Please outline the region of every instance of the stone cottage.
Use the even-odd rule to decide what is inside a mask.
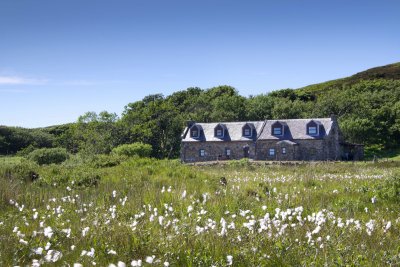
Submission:
[[[256,160],[282,161],[315,160],[359,160],[363,158],[363,146],[355,144],[346,143],[343,139],[335,115],[330,118],[298,119],[237,122],[203,123],[189,122],[182,135],[181,158],[182,162],[194,162],[248,158]]]

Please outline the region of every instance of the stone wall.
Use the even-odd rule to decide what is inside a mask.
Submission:
[[[280,161],[303,160],[309,161],[316,160],[339,160],[338,151],[339,144],[335,142],[332,138],[325,138],[327,139],[301,140],[290,140],[296,143],[296,145],[289,144],[285,143],[278,144],[276,140],[261,140],[257,141],[256,148],[256,160],[276,160]],[[271,148],[275,149],[275,155],[271,156],[269,152]],[[286,153],[284,155],[283,150],[285,149]]]
[[[254,142],[250,141],[234,141],[230,142],[183,142],[181,149],[181,160],[185,162],[211,161],[220,160],[235,159],[239,159],[244,158],[244,146],[248,146],[249,158],[253,159],[255,156],[255,146]],[[200,155],[200,149],[204,149],[206,155],[202,157]],[[232,155],[228,156],[226,155],[226,149],[230,149]]]

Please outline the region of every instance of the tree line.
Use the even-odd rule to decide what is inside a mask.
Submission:
[[[270,119],[283,119],[328,117],[332,114],[338,115],[339,124],[346,139],[351,142],[364,144],[368,148],[381,149],[400,148],[400,80],[376,79],[374,80],[362,80],[348,84],[330,85],[329,89],[316,91],[304,89],[284,89],[249,97],[241,96],[236,89],[230,86],[219,86],[208,89],[194,87],[179,91],[167,96],[160,94],[148,95],[141,100],[127,104],[121,116],[105,111],[98,113],[88,112],[79,117],[76,123],[34,129],[0,126],[0,155],[29,153],[38,148],[49,147],[64,147],[71,153],[96,154],[106,154],[119,145],[139,142],[151,145],[152,149],[151,156],[158,158],[175,158],[179,156],[181,135],[188,120],[203,122],[232,121],[246,121]]]

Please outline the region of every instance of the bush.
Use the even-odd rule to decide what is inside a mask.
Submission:
[[[0,164],[0,176],[4,178],[12,180],[29,181],[33,181],[39,178],[38,171],[38,165],[33,162],[26,159],[20,158],[17,160],[4,162],[3,164]]]
[[[383,185],[381,185],[378,189],[378,193],[380,197],[385,199],[392,200],[396,202],[400,202],[400,172],[398,171],[394,171],[389,177],[384,180]]]
[[[126,160],[126,156],[124,155],[113,154],[109,155],[99,154],[101,155],[96,155],[92,158],[91,163],[92,166],[96,168],[102,168],[111,167],[119,165],[122,161]]]
[[[152,147],[151,145],[137,142],[138,143],[120,145],[112,150],[112,153],[116,154],[116,155],[132,157],[132,156],[145,157],[149,157],[152,151]]]
[[[39,165],[50,164],[55,163],[53,164],[58,164],[63,162],[68,159],[69,156],[65,148],[42,148],[42,149],[38,149],[33,151],[34,152],[29,153],[28,158],[33,161],[39,164]]]

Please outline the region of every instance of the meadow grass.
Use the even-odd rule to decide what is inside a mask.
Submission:
[[[22,161],[15,163],[40,174],[40,179],[31,182],[24,176],[27,172],[9,164],[0,164],[0,191],[2,202],[0,206],[0,266],[25,265],[63,266],[75,264],[105,266],[112,264],[139,266],[235,266],[350,265],[355,266],[400,265],[400,233],[399,198],[400,162],[362,163],[308,163],[290,166],[276,165],[256,165],[243,161],[233,161],[228,164],[208,166],[186,166],[175,160],[129,159],[110,167],[99,168],[97,164],[71,159],[61,165],[39,166]],[[227,185],[220,184],[221,177],[225,177]]]

